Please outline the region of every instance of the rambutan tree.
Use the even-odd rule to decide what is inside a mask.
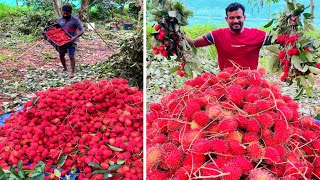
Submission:
[[[197,69],[197,64],[193,62],[187,62],[186,59],[187,55],[190,54],[192,48],[194,54],[196,52],[196,48],[190,45],[185,38],[185,33],[183,29],[188,23],[188,17],[192,15],[192,11],[185,9],[183,5],[179,2],[173,2],[169,0],[161,0],[159,1],[149,1],[149,8],[151,16],[148,20],[152,22],[156,21],[157,22],[154,26],[155,33],[152,33],[153,38],[151,43],[154,55],[160,55],[156,58],[174,60],[182,63],[181,64],[170,69],[170,73],[177,72],[179,76],[193,76],[192,69]]]
[[[314,39],[306,35],[306,32],[310,30],[314,30],[312,23],[312,14],[304,12],[309,6],[307,7],[302,4],[287,1],[287,8],[276,18],[271,20],[265,27],[270,27],[273,23],[275,25],[271,32],[273,36],[272,41],[273,44],[267,48],[273,53],[271,61],[270,61],[273,72],[282,72],[281,80],[287,82],[290,86],[295,81],[298,87],[297,98],[305,91],[308,95],[312,95],[313,86],[315,81],[313,75],[320,74],[320,54],[318,48],[315,44]]]

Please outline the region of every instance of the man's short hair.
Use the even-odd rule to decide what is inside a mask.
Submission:
[[[235,2],[230,4],[229,4],[227,8],[226,9],[226,15],[228,16],[227,12],[228,13],[229,12],[235,11],[239,9],[242,9],[243,13],[244,16],[245,10],[245,9],[243,5],[239,3]]]
[[[62,11],[68,12],[72,12],[72,6],[69,4],[65,4],[64,6],[63,4]]]

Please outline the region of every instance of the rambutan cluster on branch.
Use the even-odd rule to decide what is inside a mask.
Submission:
[[[187,81],[184,87],[173,91],[161,99],[159,103],[152,103],[148,106],[150,111],[147,115],[147,176],[149,180],[176,179],[182,180],[195,179],[225,179],[229,180],[248,179],[257,180],[262,178],[273,179],[319,179],[320,175],[319,155],[320,151],[320,126],[315,124],[312,117],[303,117],[298,112],[299,104],[290,97],[282,94],[278,85],[270,83],[262,77],[265,73],[265,69],[251,70],[241,70],[233,68],[227,68],[217,74],[204,73],[200,76]]]

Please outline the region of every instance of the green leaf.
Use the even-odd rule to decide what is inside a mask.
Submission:
[[[307,78],[311,85],[312,87],[315,83],[315,78],[309,74],[305,76]]]
[[[103,178],[106,179],[107,178],[111,178],[112,176],[113,175],[109,173],[105,173],[104,175],[103,173]]]
[[[153,1],[153,2],[150,6],[150,7],[148,8],[153,9],[159,5],[159,0],[157,0]]]
[[[169,75],[172,74],[177,71],[180,67],[181,66],[177,66],[173,67],[169,69],[169,74],[168,72]]]
[[[189,63],[185,64],[185,71],[188,77],[192,77],[192,71],[191,67]]]
[[[295,68],[299,70],[300,71],[302,71],[301,62],[301,60],[299,56],[294,55],[293,57],[292,55],[291,62]]]
[[[37,96],[36,99],[35,97],[32,103],[34,106],[36,104],[40,97],[41,96]]]
[[[271,46],[267,46],[267,49],[271,52],[277,55],[278,55],[279,51],[280,52],[278,47],[275,45],[269,45]]]
[[[98,163],[90,162],[88,165],[92,167],[98,168],[99,169],[103,169]]]
[[[118,165],[121,165],[125,163],[125,160],[122,160],[118,159],[117,162]]]
[[[114,151],[120,151],[118,152],[125,151],[123,149],[116,147],[115,147],[111,145],[107,144],[107,146],[108,146]]]
[[[303,13],[303,15],[306,19],[310,19],[312,15],[311,13]]]
[[[59,159],[57,163],[58,168],[59,167],[63,166],[63,165],[65,162],[67,158],[67,155],[63,154],[59,157]]]
[[[294,3],[292,3],[288,2],[288,6],[289,10],[293,10],[292,11],[296,8],[295,7]]]
[[[21,170],[23,165],[22,161],[21,159],[18,163],[18,166],[17,166],[19,170]]]
[[[0,178],[1,180],[4,176],[4,172],[0,166]]]
[[[308,61],[311,62],[312,62],[313,58],[313,56],[310,52],[306,52],[305,55]]]
[[[37,176],[37,179],[44,180],[45,176],[46,175],[42,173],[38,178]]]
[[[91,173],[92,175],[95,174],[99,174],[108,173],[108,171],[104,170],[96,170]]]
[[[110,171],[115,170],[121,167],[121,165],[115,164],[110,166],[109,166],[108,170]]]
[[[274,19],[273,19],[265,25],[262,27],[267,28],[269,27],[273,24],[274,20]]]
[[[18,174],[19,177],[21,178],[25,178],[25,174],[24,176],[23,171],[19,171]],[[0,177],[0,179],[1,179],[1,178]]]
[[[54,169],[54,174],[55,176],[60,178],[61,177],[61,173],[58,169]]]
[[[30,176],[31,177],[35,177],[43,173],[37,170],[34,171],[33,170]]]

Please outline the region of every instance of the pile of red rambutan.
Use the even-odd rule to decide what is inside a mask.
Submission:
[[[186,179],[221,179],[228,180],[249,179],[253,180],[274,179],[294,180],[299,179],[320,179],[320,127],[314,121],[312,117],[302,116],[298,113],[299,104],[290,97],[281,94],[279,85],[270,83],[263,77],[265,73],[265,69],[251,70],[241,70],[233,68],[227,68],[216,75],[207,73],[186,82],[185,87],[173,91],[161,99],[159,103],[153,103],[148,106],[150,111],[147,115],[147,176],[149,180],[176,179],[182,180]]]
[[[143,93],[134,87],[130,87],[127,80],[115,78],[108,81],[104,80],[94,83],[86,80],[61,89],[51,88],[43,92],[37,92],[35,97],[30,101],[25,104],[22,112],[18,112],[10,117],[6,120],[4,126],[0,127],[0,167],[3,169],[8,169],[10,165],[17,167],[18,161],[22,160],[23,164],[23,169],[32,169],[39,161],[43,161],[46,165],[45,173],[53,173],[55,167],[59,158],[63,155],[67,157],[62,167],[62,177],[74,167],[80,170],[79,179],[103,179],[103,175],[96,172],[92,174],[96,169],[88,164],[92,162],[99,164],[103,169],[97,169],[103,172],[109,172],[109,178],[112,174],[114,179],[142,179],[143,173],[142,153],[143,141],[142,135],[143,129]]]

